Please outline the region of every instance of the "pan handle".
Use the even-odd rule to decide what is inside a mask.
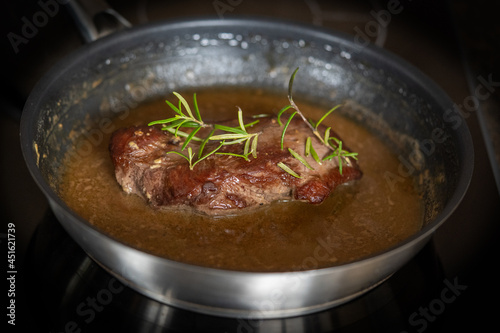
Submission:
[[[70,0],[68,3],[68,8],[80,32],[86,43],[89,43],[116,31],[126,28],[132,27],[131,23],[108,5],[105,0]]]

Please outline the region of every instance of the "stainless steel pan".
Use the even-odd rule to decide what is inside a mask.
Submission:
[[[284,317],[305,314],[343,303],[377,286],[413,257],[426,243],[457,206],[465,193],[472,175],[473,153],[471,138],[464,120],[452,108],[452,102],[440,88],[416,69],[395,56],[377,47],[356,44],[353,38],[330,31],[288,22],[253,19],[195,19],[160,23],[127,29],[89,43],[67,57],[45,75],[32,92],[24,108],[21,127],[22,149],[29,169],[63,227],[93,259],[127,285],[156,300],[178,307],[206,313],[233,317],[256,318]],[[63,157],[75,148],[75,133],[85,134],[87,138],[78,154],[90,153],[107,129],[106,125],[111,117],[126,117],[133,107],[150,98],[162,98],[175,90],[230,86],[251,87],[285,91],[289,77],[296,67],[301,67],[294,90],[295,95],[330,107],[333,101],[348,103],[352,112],[345,115],[362,124],[388,143],[401,158],[401,177],[414,177],[425,202],[425,225],[421,231],[394,247],[365,259],[335,267],[297,272],[269,273],[253,273],[204,268],[169,260],[142,252],[104,234],[72,211],[58,195]],[[89,123],[96,125],[98,129],[88,133]]]

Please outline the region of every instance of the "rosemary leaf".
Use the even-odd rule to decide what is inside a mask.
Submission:
[[[194,119],[192,112],[189,105],[186,100],[185,100],[183,96],[176,92],[173,92],[173,94],[177,97],[184,107],[188,113],[190,118],[192,118]]]
[[[281,115],[286,111],[291,108],[293,108],[292,105],[288,105],[284,107],[278,112],[277,119],[278,123],[280,126],[284,126],[283,125],[281,121]]]
[[[256,114],[258,115],[253,115],[250,117],[254,119],[263,118],[270,117],[273,115],[269,114]]]
[[[251,149],[252,156],[255,158],[257,158],[257,147],[258,139],[258,135],[254,135],[252,142]]]
[[[215,154],[220,155],[225,155],[237,157],[243,158],[247,161],[249,161],[248,157],[247,156],[247,155],[233,153],[225,152],[218,152]]]
[[[323,161],[329,161],[338,156],[338,154],[336,150],[334,153],[333,151],[333,153],[329,155],[324,157],[322,160]]]
[[[171,128],[168,127],[163,129],[165,130],[176,136],[180,137],[184,137],[186,138],[190,135],[187,133],[179,130],[175,130],[172,128]],[[204,140],[198,137],[194,136],[193,136],[191,139],[195,141],[201,142]]]
[[[194,128],[203,127],[202,125],[196,122],[190,120],[186,120],[186,121],[179,122],[176,126],[190,128]]]
[[[175,124],[176,130],[176,131],[174,135],[177,136],[177,133],[182,126],[183,128],[183,125],[188,123],[190,121],[188,120],[184,120],[180,121],[176,126]]]
[[[244,142],[249,139],[246,138],[248,137],[244,137],[244,138],[232,140],[230,141],[224,141],[224,145],[228,145],[239,144]]]
[[[210,140],[216,141],[223,140],[228,140],[243,139],[248,137],[249,135],[245,133],[246,134],[233,134],[229,133],[231,134],[225,134],[217,135],[210,137]]]
[[[291,105],[295,105],[294,104],[292,97],[292,89],[294,80],[297,72],[298,72],[299,68],[300,67],[297,67],[290,78],[288,88],[288,98],[290,102]]]
[[[356,160],[358,160],[357,155],[358,157],[358,153],[354,153],[354,152],[352,153],[346,153],[342,155],[345,157],[350,157]]]
[[[329,142],[330,133],[331,129],[331,127],[329,127],[325,130],[324,137],[324,142]]]
[[[335,149],[338,149],[342,142],[342,141],[335,137],[331,137],[328,142],[331,147]]]
[[[295,158],[310,170],[314,170],[314,168],[299,154],[292,149],[290,148],[288,148],[288,150],[294,158]]]
[[[339,150],[338,149],[334,151],[334,153],[323,158],[323,161],[327,161],[331,160],[336,157],[337,157],[338,160],[339,170],[340,175],[342,175],[342,166],[343,162],[342,161],[342,157]]]
[[[282,130],[281,140],[280,145],[281,143],[281,150],[285,149],[284,148],[284,139],[286,131],[292,119],[298,112],[296,110],[295,112],[291,114],[287,122],[284,127],[283,132]]]
[[[181,148],[181,150],[184,150],[185,148],[193,138],[196,134],[201,128],[201,126],[195,129],[187,136],[185,141]]]
[[[215,131],[215,129],[213,129],[209,135],[204,139],[200,145],[200,147],[198,153],[198,159],[202,157],[202,154],[205,146]]]
[[[180,156],[187,160],[188,162],[190,161],[188,156],[185,155],[179,152],[175,151],[169,151],[165,153],[168,154],[172,154],[172,153]]]
[[[208,157],[214,154],[221,148],[224,143],[225,142],[221,142],[219,146],[215,149],[204,156],[198,159],[192,166],[191,171],[193,167],[194,168],[195,165]],[[190,149],[190,148],[191,147],[187,148]]]
[[[343,165],[342,154],[343,151],[342,146],[342,141],[339,140],[339,144],[338,149],[339,153],[338,155],[339,171],[342,176],[342,169]]]
[[[322,165],[321,159],[320,159],[315,150],[312,144],[311,138],[309,136],[306,140],[305,154],[307,158],[307,156],[311,155],[316,162],[320,165]]]
[[[243,113],[240,107],[238,107],[238,122],[240,127],[243,132],[247,132],[246,131],[243,119]]]
[[[166,154],[172,154],[170,153],[176,154],[185,158],[186,159],[187,159],[189,158],[185,155],[177,151],[167,151]]]
[[[148,126],[150,126],[158,124],[165,124],[173,122],[179,119],[177,117],[173,117],[171,118],[170,118],[162,120],[153,121],[149,123],[148,122]]]
[[[194,154],[191,147],[188,147],[188,152],[189,160],[190,170],[193,170],[194,166],[192,163],[193,158]]]
[[[306,141],[305,150],[305,156],[307,157],[311,154],[311,150],[312,146],[311,139],[310,137],[307,137]]]
[[[260,122],[261,121],[257,120],[255,121],[254,121],[250,123],[244,125],[245,128],[254,126],[256,124]]]
[[[215,124],[214,127],[216,129],[222,130],[222,131],[234,133],[242,135],[246,135],[249,134],[245,131],[247,130],[241,130],[240,128],[236,127],[230,127],[228,126]]]
[[[247,139],[244,146],[244,153],[243,153],[245,156],[249,154],[250,148],[251,139]]]
[[[284,171],[288,173],[294,177],[299,178],[301,178],[301,176],[299,175],[291,169],[285,164],[283,162],[279,162],[278,164],[277,162],[277,166],[284,170]]]
[[[179,115],[184,117],[185,116],[180,109],[171,103],[170,101],[166,100],[165,101],[169,106],[172,110],[174,110],[178,115],[179,113]]]
[[[194,93],[193,96],[193,102],[194,106],[195,114],[197,118],[200,122],[203,122],[201,116],[198,106],[196,97],[196,93]]]
[[[175,126],[175,130],[174,134],[177,138],[178,134],[177,134],[179,131],[180,127],[182,127],[182,124],[188,121],[181,121],[179,125]],[[190,135],[188,134],[186,137],[187,137]]]
[[[342,105],[340,104],[338,105],[337,105],[331,109],[321,117],[319,121],[314,125],[315,129],[316,130],[324,119],[334,111]]]
[[[322,165],[322,164],[321,160],[317,154],[311,142],[310,144],[310,149],[309,149],[312,156],[315,161],[320,165]],[[309,137],[308,139],[310,139]]]

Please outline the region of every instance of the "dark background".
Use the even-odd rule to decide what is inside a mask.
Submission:
[[[444,1],[440,0],[400,0],[404,9],[400,14],[391,16],[391,21],[371,41],[403,58],[437,82],[458,105],[463,104],[480,83],[479,77],[491,80],[493,89],[492,94],[467,115],[467,121],[474,141],[475,155],[475,171],[468,193],[457,210],[437,232],[433,240],[448,279],[456,278],[468,288],[425,330],[447,332],[461,328],[469,328],[478,331],[496,326],[497,301],[499,296],[495,267],[498,263],[500,207],[499,193],[500,129],[500,73],[499,66],[500,30],[497,1],[479,0]],[[64,5],[59,5],[57,11],[15,50],[9,38],[13,34],[22,35],[26,20],[33,22],[34,16],[43,9],[38,1],[3,1],[0,11],[2,58],[1,62],[0,117],[0,212],[3,223],[1,232],[5,234],[7,223],[15,223],[18,276],[22,276],[24,255],[37,224],[47,212],[48,207],[45,199],[32,180],[23,160],[19,143],[19,123],[23,105],[31,90],[42,75],[60,59],[81,46],[83,41]],[[284,1],[165,1],[149,0],[123,1],[109,0],[109,4],[135,25],[166,19],[203,15],[224,18],[246,15],[271,17],[318,25],[355,35],[358,28],[362,30],[375,18],[369,13],[387,8],[387,1],[324,1],[318,0]],[[32,315],[20,303],[16,322],[29,321]],[[43,300],[35,300],[26,295],[26,299],[43,305]],[[22,294],[24,286],[20,283],[17,290]],[[225,12],[220,4],[227,4]]]

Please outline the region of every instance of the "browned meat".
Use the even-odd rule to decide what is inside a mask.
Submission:
[[[115,169],[116,179],[125,192],[141,196],[154,207],[193,207],[198,211],[213,215],[228,213],[238,209],[268,204],[277,200],[300,200],[315,204],[320,203],[340,184],[360,178],[362,174],[354,160],[350,159],[343,163],[343,171],[341,176],[336,159],[324,162],[320,166],[311,156],[304,158],[315,170],[310,170],[288,152],[288,147],[304,156],[305,139],[312,134],[306,124],[296,116],[291,122],[286,133],[284,149],[280,149],[280,139],[283,127],[278,124],[275,118],[265,118],[248,130],[249,133],[261,132],[258,140],[257,159],[250,156],[248,161],[240,157],[215,154],[201,161],[191,171],[187,160],[176,154],[166,154],[167,151],[180,151],[183,142],[166,131],[154,126],[143,126],[120,129],[113,134],[110,143],[110,153]],[[329,155],[331,151],[313,138],[313,146],[320,157]],[[242,153],[243,149],[241,144],[222,146],[218,152]],[[297,178],[286,172],[276,164],[283,162],[302,177]],[[204,152],[208,152],[218,147],[218,142],[207,143]],[[201,130],[196,136],[203,137],[208,135]],[[230,122],[226,126],[237,126],[237,122]]]

